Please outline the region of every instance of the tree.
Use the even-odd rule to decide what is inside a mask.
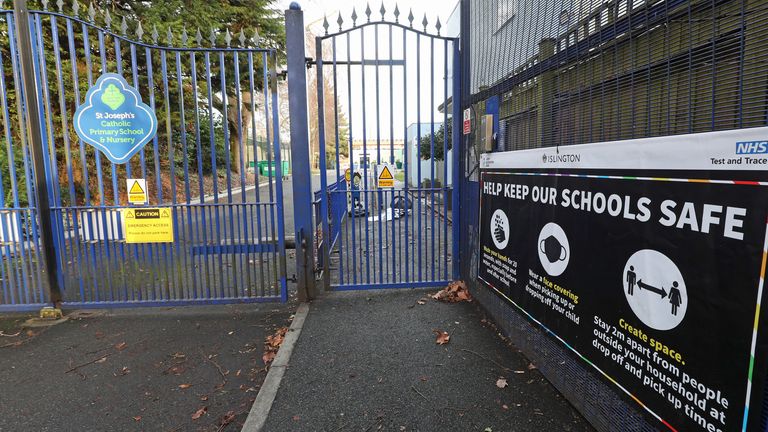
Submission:
[[[333,84],[333,76],[329,73],[330,69],[324,70],[322,86],[323,98],[323,107],[319,107],[318,94],[318,83],[316,68],[307,72],[308,88],[308,106],[311,166],[315,169],[319,169],[320,156],[319,151],[319,111],[323,108],[324,119],[325,151],[325,159],[327,167],[336,167],[337,139],[338,143],[339,155],[349,157],[349,133],[348,120],[342,108],[341,101]],[[308,53],[316,53],[315,40],[312,30],[308,28],[306,41]],[[322,50],[325,59],[332,58],[331,48],[328,44],[324,44]],[[338,115],[338,137],[336,133],[337,120]]]
[[[183,176],[182,166],[193,161],[198,129],[203,146],[213,142],[217,159],[228,152],[232,170],[237,173],[241,167],[240,143],[246,144],[243,134],[252,117],[248,56],[239,53],[240,92],[234,79],[235,61],[233,52],[221,56],[212,51],[210,55],[210,69],[203,66],[204,53],[164,51],[153,49],[145,50],[144,46],[131,44],[73,21],[69,30],[65,18],[57,18],[55,24],[50,15],[40,15],[42,66],[48,84],[42,97],[46,105],[46,129],[55,155],[63,205],[83,204],[89,195],[92,203],[115,203],[122,181],[113,190],[113,178],[129,167],[134,173],[139,169],[136,157],[126,166],[113,166],[92,147],[85,145],[82,155],[70,121],[76,108],[75,87],[83,97],[89,85],[89,74],[94,82],[103,71],[118,72],[118,58],[124,77],[132,84],[134,70],[145,102],[148,94],[154,94],[155,108],[160,125],[157,136],[159,150],[156,158],[149,144],[146,153],[147,167],[158,166],[164,173],[175,166],[176,177]],[[276,0],[170,0],[162,2],[149,2],[141,0],[105,0],[94,4],[92,12],[86,3],[66,2],[64,14],[78,17],[117,34],[125,32],[127,39],[140,39],[161,45],[197,45],[194,36],[198,28],[204,33],[202,46],[224,46],[226,37],[230,37],[234,46],[276,48],[281,59],[284,48],[284,29],[282,16],[274,7]],[[0,21],[0,57],[6,82],[2,101],[8,110],[8,134],[0,134],[0,160],[4,192],[11,191],[10,174],[15,172],[18,192],[25,190],[24,159],[30,157],[22,151],[22,129],[17,120],[20,116],[11,65],[11,50],[7,22]],[[253,79],[254,93],[263,89],[263,74],[255,73]],[[260,54],[252,56],[254,70],[260,71],[264,58]],[[192,56],[197,58],[197,81],[192,85]],[[210,159],[202,156],[197,161],[205,172],[209,169]],[[102,176],[103,193],[99,193],[96,177],[97,168]],[[210,75],[211,98],[206,98],[208,71]],[[69,136],[70,150],[63,145],[66,128]],[[26,196],[19,195],[19,205],[27,205]],[[228,146],[224,145],[223,130],[230,136]],[[67,158],[71,159],[72,173],[65,168]],[[53,49],[54,37],[58,38],[59,52]],[[154,79],[149,83],[148,74],[151,65]],[[186,42],[181,41],[186,29],[190,32]],[[31,3],[31,9],[42,9],[42,5]],[[10,205],[17,197],[8,197],[5,204]],[[155,173],[148,169],[148,182]],[[163,189],[172,187],[163,179]],[[86,49],[90,55],[90,65],[86,60]],[[182,142],[182,131],[186,132],[186,142]],[[212,120],[215,131],[208,130]],[[199,114],[199,126],[195,120],[195,114]],[[190,166],[190,172],[196,172],[196,166]],[[227,122],[218,121],[226,114]],[[9,152],[8,137],[13,143]],[[259,39],[252,37],[258,29]]]
[[[434,141],[433,141],[431,133],[421,136],[419,152],[421,160],[428,160],[433,159],[436,161],[443,161],[445,157],[444,152],[445,129],[445,125],[441,125],[439,129],[434,134]],[[452,150],[452,125],[449,118],[447,131],[448,132],[446,145],[448,150]],[[432,142],[434,142],[434,153],[432,151]]]

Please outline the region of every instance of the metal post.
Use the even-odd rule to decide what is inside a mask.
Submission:
[[[316,37],[315,41],[317,62],[316,65],[317,74],[316,81],[317,88],[318,118],[319,162],[321,185],[321,192],[320,210],[322,229],[322,246],[320,252],[320,260],[322,267],[323,274],[322,281],[324,290],[330,290],[330,257],[331,237],[329,225],[329,211],[328,207],[331,195],[327,190],[328,185],[327,176],[326,151],[325,128],[325,116],[323,64],[322,54],[322,38]],[[338,147],[336,150],[338,155]]]
[[[461,251],[460,247],[461,237],[461,214],[460,201],[462,189],[461,184],[463,176],[461,170],[461,158],[463,154],[462,143],[464,138],[461,128],[462,124],[461,75],[462,61],[458,38],[453,40],[453,51],[452,124],[451,138],[452,144],[452,222],[453,237],[452,250],[453,267],[452,274],[453,280],[461,279]]]
[[[26,124],[33,166],[35,182],[34,190],[40,229],[40,243],[42,263],[46,272],[51,303],[56,307],[60,307],[62,296],[58,281],[56,261],[55,240],[52,227],[52,214],[50,208],[45,172],[44,147],[42,133],[42,123],[39,108],[38,91],[33,62],[35,57],[32,49],[29,22],[29,13],[26,0],[14,0],[14,18],[16,26],[16,33],[21,70],[24,106],[26,110]]]
[[[313,211],[312,206],[313,199],[309,155],[308,115],[305,55],[304,23],[303,12],[298,3],[293,2],[285,13],[286,44],[288,75],[289,111],[291,121],[290,132],[293,169],[293,195],[294,219],[297,247],[296,255],[297,275],[297,291],[300,302],[315,298],[314,253],[312,242],[315,231],[312,222]]]

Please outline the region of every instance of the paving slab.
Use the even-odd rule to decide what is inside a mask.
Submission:
[[[332,293],[313,302],[263,430],[268,431],[544,431],[592,431],[591,427],[567,401],[560,395],[522,354],[498,335],[474,303],[445,304],[428,298],[432,291],[406,289],[379,291]],[[435,344],[437,330],[449,332],[450,340],[444,345]],[[502,377],[509,384],[501,389],[496,383]]]

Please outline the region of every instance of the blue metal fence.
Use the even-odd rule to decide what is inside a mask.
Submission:
[[[55,241],[56,267],[65,305],[83,307],[270,301],[287,299],[282,194],[282,179],[276,79],[277,50],[263,47],[242,32],[234,37],[226,32],[212,32],[205,43],[201,34],[175,36],[169,30],[162,41],[156,28],[144,42],[145,31],[139,23],[129,38],[125,19],[115,31],[108,11],[102,17],[91,7],[83,18],[77,5],[66,15],[60,2],[58,12],[43,10],[30,12],[30,30],[46,160],[45,174]],[[3,133],[0,161],[0,254],[0,311],[34,309],[48,302],[41,267],[28,139],[24,127],[25,107],[20,77],[12,11],[0,9],[0,104]],[[160,125],[155,138],[125,165],[114,165],[76,137],[70,119],[97,76],[108,72],[120,74],[141,93],[142,99],[156,112]],[[126,244],[119,210],[128,205],[126,178],[146,178],[150,206],[170,209],[173,221],[173,243]],[[252,162],[266,161],[278,167],[265,176],[245,169]],[[261,147],[253,136],[268,136],[268,142]],[[216,47],[223,40],[227,47]]]
[[[338,17],[339,32],[329,33],[329,22],[324,22],[325,34],[315,38],[316,57],[314,61],[316,76],[321,184],[320,215],[331,215],[321,220],[322,238],[329,238],[337,225],[340,229],[336,243],[324,242],[318,253],[329,276],[325,279],[326,287],[338,290],[440,286],[458,276],[457,226],[451,223],[458,169],[449,176],[451,143],[459,141],[447,129],[440,138],[439,124],[452,124],[454,132],[458,130],[458,105],[453,106],[450,101],[458,96],[458,38],[440,36],[440,20],[433,24],[437,34],[428,33],[429,22],[426,17],[420,21],[423,31],[411,12],[400,24],[400,10],[388,11],[382,6],[379,12],[382,17],[373,17],[369,7],[364,11],[366,23],[357,23],[358,15],[353,10],[351,27],[345,29],[342,15]],[[347,190],[327,188],[326,155],[335,155],[335,177],[340,178],[346,168],[361,175],[360,206],[343,212],[348,216],[339,216],[337,209],[347,201]],[[407,141],[406,131],[410,122],[419,125],[417,144],[405,142],[405,146],[416,146],[417,157],[409,156],[410,148],[404,150],[403,179],[394,181],[394,187],[379,184],[372,164],[395,171],[395,140]],[[417,164],[418,179],[408,178],[408,164]],[[361,159],[372,162],[358,165],[353,156],[355,151],[362,152]],[[351,148],[354,138],[360,138],[361,148]],[[422,159],[428,164],[429,173],[422,173]],[[339,156],[346,150],[350,161],[343,161]],[[429,130],[420,130],[423,123],[429,123]]]

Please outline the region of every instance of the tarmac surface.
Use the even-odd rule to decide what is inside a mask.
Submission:
[[[33,336],[18,327],[20,319],[5,316],[0,319],[0,369],[2,373],[0,397],[0,431],[239,431],[266,375],[262,357],[265,338],[277,328],[287,325],[295,303],[138,309],[105,312],[95,311],[75,312],[68,321],[53,327],[31,329]],[[202,409],[198,418],[192,416]]]
[[[266,423],[264,431],[592,431],[591,427],[567,401],[551,386],[528,360],[493,330],[474,303],[445,304],[427,297],[437,290],[405,290],[333,293],[313,302]],[[449,332],[450,340],[446,345],[436,345],[436,330]],[[498,381],[505,378],[507,387]]]

